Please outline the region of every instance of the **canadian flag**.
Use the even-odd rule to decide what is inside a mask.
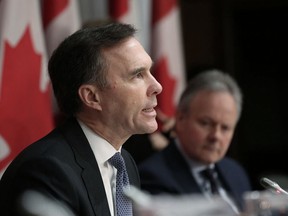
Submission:
[[[142,45],[146,50],[148,53],[150,49],[151,24],[150,26],[151,16],[151,12],[150,8],[151,4],[151,0],[140,1],[138,0],[109,0],[109,14],[113,20],[119,21],[119,22],[132,24],[136,27],[138,31],[136,36],[139,41],[140,41]]]
[[[45,38],[48,54],[49,58],[52,54],[52,53],[63,40],[68,36],[81,28],[81,21],[79,7],[77,0],[42,0],[42,6],[43,22]],[[52,94],[52,101],[53,113],[55,120],[56,124],[58,124],[64,119],[60,112],[54,96]]]
[[[44,37],[42,26],[41,11],[39,0],[2,0],[0,3],[0,176],[2,176],[3,172],[7,166],[21,150],[34,141],[48,133],[52,129],[54,125],[52,114],[49,78],[47,72],[47,61]]]
[[[77,0],[43,0],[43,22],[45,34],[46,43],[49,57],[54,50],[60,43],[62,41],[68,36],[81,28],[81,22],[79,8]]]
[[[182,39],[179,6],[178,8],[177,0],[154,0],[152,3],[152,28],[151,51],[151,56],[155,63],[154,68],[155,77],[161,84],[164,90],[158,96],[158,108],[167,116],[173,117],[175,113],[175,108],[178,102],[180,96],[186,84],[183,49],[182,46]]]

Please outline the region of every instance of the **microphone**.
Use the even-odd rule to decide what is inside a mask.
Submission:
[[[265,177],[260,179],[260,183],[264,188],[268,189],[273,192],[279,194],[283,194],[288,195],[288,192],[283,189],[275,182]]]

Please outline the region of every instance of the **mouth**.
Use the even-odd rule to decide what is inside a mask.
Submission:
[[[156,117],[157,114],[155,109],[156,105],[154,106],[153,104],[153,106],[142,109],[142,112],[146,115],[152,117]]]
[[[154,108],[146,108],[142,110],[145,112],[150,112],[154,111]]]
[[[149,113],[150,112],[155,112],[155,107],[158,105],[156,104],[154,105],[153,105],[143,109],[142,111]]]
[[[220,148],[215,145],[208,145],[204,147],[206,148],[205,149],[211,152],[217,152],[219,149]]]

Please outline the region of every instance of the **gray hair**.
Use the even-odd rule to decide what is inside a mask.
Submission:
[[[242,108],[242,93],[240,88],[237,83],[230,75],[218,70],[214,69],[215,70],[211,70],[205,71],[199,74],[188,83],[186,88],[182,94],[178,105],[178,109],[182,112],[188,112],[190,102],[196,94],[200,91],[208,90],[209,91],[222,91],[227,92],[232,95],[236,103],[238,114],[238,120],[241,114]]]

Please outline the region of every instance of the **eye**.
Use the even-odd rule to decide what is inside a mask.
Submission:
[[[209,126],[210,124],[211,123],[207,120],[202,120],[204,119],[200,120],[199,119],[199,124],[203,126]]]
[[[222,125],[221,129],[222,127],[222,131],[226,131],[225,132],[232,130],[230,129],[232,128],[227,125]]]
[[[137,78],[143,78],[143,73],[142,72],[138,72],[136,75]]]

